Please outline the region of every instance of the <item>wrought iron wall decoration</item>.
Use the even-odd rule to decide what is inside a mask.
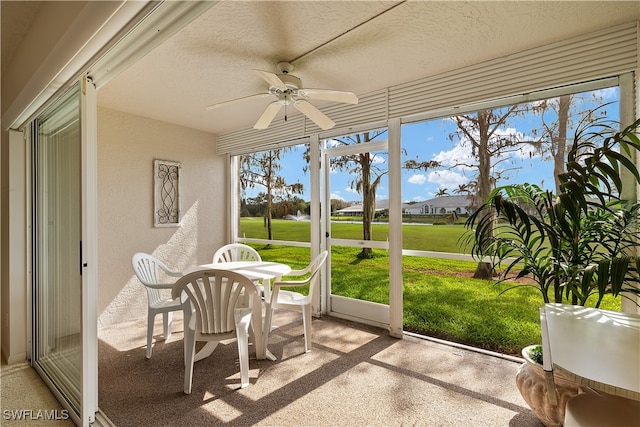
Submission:
[[[181,165],[179,162],[175,162],[160,160],[154,160],[154,225],[157,227],[178,226],[180,223],[180,187]]]

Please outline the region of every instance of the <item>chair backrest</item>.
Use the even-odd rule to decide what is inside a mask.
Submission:
[[[569,374],[580,384],[612,394],[638,399],[640,395],[640,315],[561,304],[547,304],[540,309],[543,349],[543,363],[545,371],[551,371],[555,368]]]
[[[278,281],[277,283],[286,285],[287,282],[292,283],[296,283],[297,286],[304,286],[309,285],[309,289],[307,294],[304,299],[299,300],[299,304],[310,304],[314,294],[314,290],[319,284],[321,276],[320,273],[328,255],[328,251],[323,251],[316,256],[306,268],[297,272],[297,275],[302,275],[307,273],[311,273],[307,279],[290,281]],[[278,290],[277,289],[273,297],[273,301],[277,301]]]
[[[227,334],[236,330],[236,309],[244,306],[253,311],[254,327],[261,327],[261,300],[254,284],[251,280],[236,272],[226,270],[208,269],[190,273],[180,278],[172,288],[172,298],[176,298],[185,296],[191,304],[195,317],[195,332],[204,335],[219,334]]]
[[[238,243],[231,244],[228,244],[218,249],[214,254],[212,262],[217,263],[239,261],[260,261],[262,260],[258,252],[250,246]]]
[[[325,262],[328,255],[328,253],[326,250],[319,253],[311,262],[308,267],[308,268],[311,273],[311,278],[310,276],[312,282],[318,282],[320,278],[320,274],[321,269]]]
[[[140,252],[141,253],[135,253],[132,258],[132,266],[135,273],[138,278],[146,288],[150,305],[155,305],[159,303],[163,300],[161,290],[159,289],[149,287],[146,285],[162,284],[161,271],[162,271],[168,275],[176,276],[177,273],[172,271],[160,260],[149,254]]]
[[[308,294],[306,299],[310,300],[313,296],[315,287],[319,286],[321,275],[320,276],[321,269],[325,262],[328,255],[328,253],[326,250],[319,253],[311,262],[308,267],[311,273],[309,280],[310,285]]]

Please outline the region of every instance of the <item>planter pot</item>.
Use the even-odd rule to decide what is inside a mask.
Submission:
[[[558,404],[554,405],[548,401],[549,395],[545,378],[545,374],[542,365],[535,362],[529,356],[529,351],[533,346],[529,346],[522,349],[522,355],[525,361],[516,374],[516,384],[523,398],[543,424],[548,427],[557,427],[563,425],[566,402],[572,397],[578,394],[578,384],[554,372],[554,380],[556,387]]]

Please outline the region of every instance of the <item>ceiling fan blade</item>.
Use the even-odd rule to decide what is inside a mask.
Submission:
[[[323,130],[327,130],[332,128],[336,125],[332,120],[314,106],[308,102],[304,100],[298,100],[293,103],[295,108],[296,108],[304,114]]]
[[[254,126],[254,129],[266,129],[270,124],[280,109],[282,105],[279,101],[275,101],[270,103],[267,107]]]
[[[234,104],[240,102],[252,99],[256,99],[265,97],[269,96],[273,96],[271,94],[267,93],[258,93],[260,94],[256,94],[227,101],[211,105],[206,107],[207,110],[210,110]]]
[[[254,70],[258,75],[268,83],[269,83],[270,87],[274,87],[283,90],[287,90],[287,87],[283,81],[275,74],[270,72],[259,70]]]
[[[306,88],[298,90],[298,94],[310,99],[324,100],[337,102],[351,104],[358,104],[358,97],[354,93],[345,91],[328,90],[322,89],[311,89]]]

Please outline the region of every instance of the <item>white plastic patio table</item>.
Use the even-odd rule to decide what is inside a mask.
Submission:
[[[545,304],[545,312],[553,364],[565,369],[577,376],[599,383],[599,388],[610,394],[636,399],[640,390],[640,316],[632,314],[557,304]]]
[[[234,262],[213,263],[201,265],[187,269],[184,274],[207,269],[216,269],[233,271],[242,275],[253,281],[261,281],[264,287],[265,301],[269,301],[271,292],[270,285],[270,280],[274,278],[279,278],[286,275],[292,271],[291,267],[285,264],[275,262],[261,261],[232,261]],[[275,361],[276,357],[267,349],[267,343],[269,332],[263,316],[262,329],[262,344],[259,349],[256,346],[256,359],[263,359],[267,358]],[[197,361],[210,356],[215,348],[215,342],[207,342],[203,348],[195,355],[195,361]]]

